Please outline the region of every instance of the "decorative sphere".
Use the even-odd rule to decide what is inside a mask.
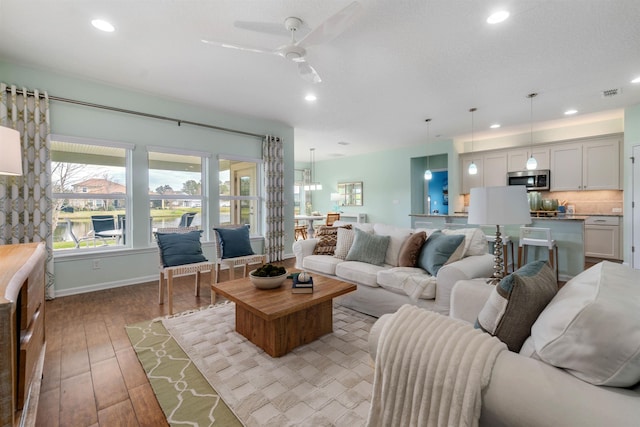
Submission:
[[[298,276],[298,282],[302,283],[306,283],[310,281],[310,275],[306,272],[301,272]]]

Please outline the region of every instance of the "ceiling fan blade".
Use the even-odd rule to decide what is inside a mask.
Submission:
[[[286,37],[290,37],[290,33],[282,23],[282,22],[277,23],[253,21],[234,21],[234,27],[246,30],[263,33]],[[303,22],[296,32],[301,38],[303,33],[304,35],[308,33],[310,29]]]
[[[310,32],[307,36],[298,41],[295,45],[302,46],[306,46],[324,43],[329,41],[336,37],[349,27],[359,16],[362,9],[362,5],[358,1],[354,1],[343,9],[327,19],[321,24]]]
[[[298,62],[298,70],[301,77],[305,80],[309,82],[317,84],[317,83],[321,83],[322,80],[316,70],[310,65],[306,62]]]
[[[273,54],[274,51],[261,48],[252,47],[239,45],[223,42],[214,41],[203,39],[201,39],[201,42],[208,44],[225,48],[251,52],[258,53],[269,53]]]

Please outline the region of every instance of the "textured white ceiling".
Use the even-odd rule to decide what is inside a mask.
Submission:
[[[0,57],[12,61],[233,112],[281,121],[295,127],[296,160],[308,161],[309,148],[316,147],[316,160],[423,143],[426,139],[425,117],[433,118],[429,134],[440,138],[469,139],[471,107],[475,107],[475,138],[480,139],[510,132],[529,124],[530,106],[527,93],[539,92],[534,102],[535,122],[562,119],[564,110],[572,106],[583,115],[614,110],[640,103],[640,84],[632,85],[629,80],[640,75],[640,0],[362,0],[363,11],[358,20],[330,43],[309,47],[307,58],[324,80],[315,86],[299,78],[295,64],[278,56],[232,50],[201,43],[201,38],[272,49],[288,42],[286,31],[274,32],[287,16],[298,16],[305,22],[302,35],[349,4],[351,0],[160,0],[154,1],[0,0]],[[110,35],[96,31],[88,22],[97,16],[111,20],[118,30]],[[484,19],[497,8],[509,9],[511,16],[504,24],[489,26]],[[622,88],[620,96],[602,98],[602,89]],[[307,92],[315,92],[319,101],[311,105],[302,99]],[[271,33],[247,30],[258,22]],[[489,124],[499,122],[503,127],[497,131],[488,131]]]

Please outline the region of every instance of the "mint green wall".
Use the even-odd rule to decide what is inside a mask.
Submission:
[[[146,146],[178,147],[211,153],[209,186],[213,191],[207,207],[210,227],[217,222],[217,158],[218,154],[262,158],[261,140],[257,138],[188,125],[178,126],[176,123],[59,102],[50,101],[51,132],[55,134],[121,141],[135,144],[133,155],[133,200],[132,209],[133,248],[115,251],[86,253],[72,256],[55,254],[56,295],[64,295],[84,292],[156,279],[158,268],[157,247],[148,241],[148,186]],[[291,205],[293,193],[293,181],[294,135],[293,128],[285,124],[257,118],[228,114],[191,104],[41,70],[0,61],[0,81],[29,89],[46,90],[50,95],[208,124],[260,134],[278,135],[285,141],[285,201]],[[285,213],[285,228],[293,230],[293,211]],[[284,252],[290,255],[293,236],[288,234]],[[213,254],[212,245],[205,243],[205,251],[210,258]],[[101,267],[98,271],[91,268],[94,259],[99,259]],[[252,242],[258,251],[262,249],[262,240]],[[205,240],[209,238],[207,229]]]
[[[632,227],[632,208],[631,206],[633,185],[632,180],[632,169],[630,160],[633,147],[640,145],[640,104],[625,109],[624,124],[624,148],[623,152],[624,172],[624,178],[623,189],[626,196],[623,201],[623,231],[623,252],[624,262],[628,265],[632,265],[632,254],[631,250],[632,242],[632,237],[631,233]],[[640,161],[640,159],[635,159],[637,168]],[[636,242],[636,250],[640,250],[638,247],[638,242]],[[636,181],[636,186],[640,184]],[[636,205],[640,201],[636,201]]]
[[[412,189],[412,158],[422,158],[427,154],[447,154],[447,165],[442,165],[449,170],[449,193],[459,194],[459,177],[458,156],[454,149],[452,141],[431,142],[427,148],[423,144],[410,147],[401,147],[384,151],[349,157],[316,162],[315,169],[316,180],[323,184],[323,190],[314,192],[313,197],[314,210],[325,212],[332,210],[333,204],[330,199],[330,194],[337,191],[337,182],[363,181],[363,206],[341,208],[345,212],[365,212],[368,216],[368,222],[379,222],[406,227],[411,225],[409,214],[412,213],[412,201],[422,189],[418,188]],[[458,206],[454,202],[461,202],[457,200],[450,200],[450,209]],[[413,168],[416,175],[417,167]]]

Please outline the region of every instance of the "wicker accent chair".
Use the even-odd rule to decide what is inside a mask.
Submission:
[[[162,259],[160,259],[159,288],[159,303],[161,306],[164,302],[164,283],[166,277],[167,289],[168,308],[169,314],[173,314],[173,278],[188,275],[195,274],[195,296],[200,296],[200,288],[202,272],[211,271],[209,287],[215,282],[217,283],[217,276],[216,263],[211,261],[202,262],[187,264],[176,266],[164,267],[162,263]],[[172,228],[160,228],[155,232],[160,233],[185,233],[193,231],[201,231],[196,227],[176,227]]]
[[[326,221],[325,225],[328,226],[333,226],[334,222],[340,220],[340,213],[327,213],[326,217]]]
[[[219,234],[214,230],[213,236],[214,242],[214,246],[216,250],[216,262],[217,266],[216,283],[218,283],[218,278],[220,274],[220,271],[223,266],[229,269],[229,280],[235,280],[235,270],[238,266],[243,268],[243,277],[247,276],[248,265],[254,265],[261,266],[267,263],[267,259],[266,255],[260,254],[255,254],[242,256],[231,258],[222,258],[222,246]],[[236,228],[241,226],[236,224],[234,225],[230,225],[218,226],[218,228]]]

